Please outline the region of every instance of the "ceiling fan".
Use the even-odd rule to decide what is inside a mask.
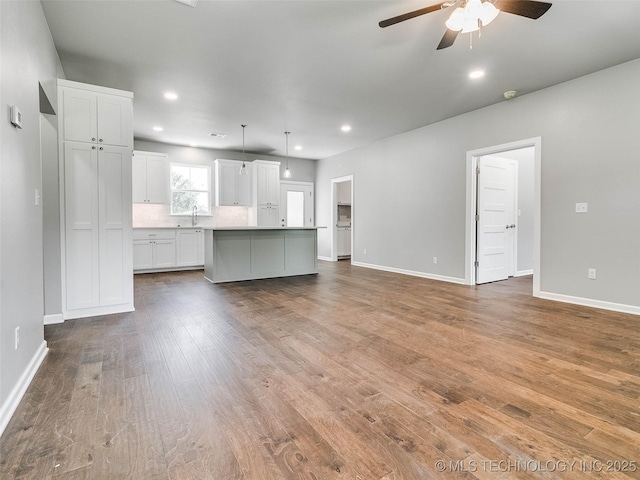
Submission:
[[[447,30],[437,48],[439,50],[452,46],[459,33],[468,33],[479,30],[481,26],[486,26],[497,16],[500,11],[533,19],[537,19],[549,10],[551,3],[534,0],[457,0],[443,2],[381,21],[378,25],[383,28],[423,15],[436,11],[446,9],[457,5],[449,18],[445,23]]]

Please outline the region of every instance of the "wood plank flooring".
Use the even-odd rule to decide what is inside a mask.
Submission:
[[[2,480],[167,479],[363,479],[640,478],[640,317],[532,298],[530,277],[476,287],[462,286],[354,267],[345,262],[320,264],[320,275],[216,285],[205,282],[200,271],[135,276],[135,313],[72,321],[44,328],[50,351],[0,441],[0,476]]]

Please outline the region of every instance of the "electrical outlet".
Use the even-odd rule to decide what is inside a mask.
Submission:
[[[596,279],[596,269],[591,268],[589,269],[588,270],[588,278],[591,279]]]
[[[438,262],[438,257],[434,256],[433,259],[433,264],[437,264]]]
[[[363,254],[366,255],[367,254],[367,250],[366,247],[363,251]]]
[[[16,327],[14,333],[15,331],[14,344],[14,348],[16,351],[19,347],[20,339],[20,326]]]
[[[588,204],[586,203],[576,203],[575,205],[575,209],[576,213],[587,213],[588,211]]]
[[[38,189],[35,189],[34,202],[35,206],[39,206],[40,204],[40,197],[41,199],[40,193]]]

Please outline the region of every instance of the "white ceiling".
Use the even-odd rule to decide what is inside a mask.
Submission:
[[[286,130],[290,130],[290,156],[319,159],[504,100],[503,92],[514,89],[521,95],[640,57],[640,1],[601,1],[556,0],[546,14],[537,21],[503,13],[474,40],[470,51],[468,35],[460,35],[453,47],[436,52],[449,12],[436,12],[381,30],[378,21],[435,3],[431,0],[366,1],[362,0],[214,1],[200,0],[195,9],[172,0],[136,1],[70,1],[42,0],[44,9],[67,79],[134,91],[134,132],[135,138],[184,145],[196,143],[201,147],[242,150],[241,123],[247,123],[246,138],[247,152],[284,155]],[[474,68],[486,69],[486,77],[472,82],[467,75]],[[165,101],[163,93],[170,90],[180,95],[176,102]],[[224,139],[208,138],[210,132],[227,133]],[[350,133],[340,132],[341,124],[353,125]],[[151,127],[161,125],[165,131],[156,134]],[[298,143],[304,147],[299,153],[292,148]]]

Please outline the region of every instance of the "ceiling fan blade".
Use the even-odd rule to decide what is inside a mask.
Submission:
[[[551,8],[552,4],[547,2],[531,0],[498,0],[495,7],[504,12],[526,17],[533,19],[538,19]]]
[[[433,5],[418,10],[394,17],[384,20],[379,22],[379,27],[384,28],[416,17],[426,14],[442,9],[442,5],[449,2],[444,2],[437,4]]]
[[[448,28],[438,45],[437,50],[447,48],[453,45],[460,31],[455,31]]]

